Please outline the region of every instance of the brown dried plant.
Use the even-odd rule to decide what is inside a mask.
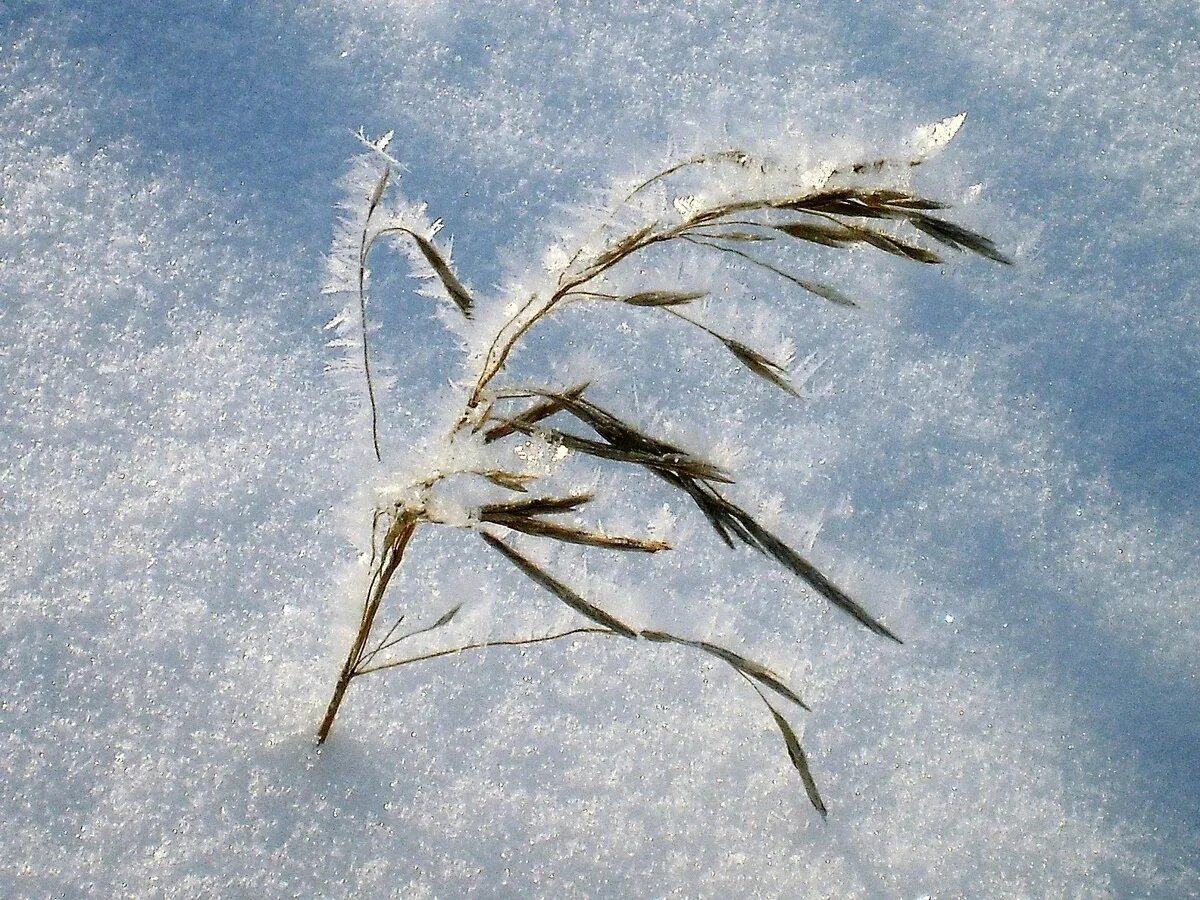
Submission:
[[[741,151],[725,150],[684,160],[635,185],[609,219],[553,274],[549,291],[526,298],[480,345],[461,412],[447,438],[448,444],[491,445],[517,435],[616,465],[644,469],[688,497],[726,546],[744,544],[774,560],[812,590],[876,634],[899,643],[901,639],[806,558],[724,494],[734,477],[704,457],[638,429],[590,398],[588,383],[561,387],[506,384],[510,358],[529,332],[568,303],[620,303],[673,317],[718,341],[750,372],[795,396],[785,364],[698,321],[685,310],[706,295],[685,285],[650,285],[633,292],[615,290],[608,277],[619,267],[667,243],[730,256],[827,301],[850,308],[857,304],[835,288],[791,273],[761,251],[765,245],[781,242],[841,249],[860,245],[930,266],[944,261],[923,239],[952,251],[967,251],[1001,263],[1010,263],[991,240],[937,215],[946,205],[912,192],[909,171],[945,146],[963,123],[960,115],[921,131],[917,153],[789,176],[771,171],[771,164]],[[656,553],[670,549],[664,541],[564,525],[560,517],[595,502],[592,493],[529,493],[545,474],[525,472],[514,454],[511,465],[432,471],[373,511],[369,578],[355,634],[317,733],[318,745],[326,741],[352,681],[362,676],[477,649],[538,644],[586,634],[667,643],[702,652],[728,665],[753,688],[771,715],[812,805],[823,815],[827,812],[798,737],[779,705],[780,700],[808,710],[802,698],[772,669],[718,644],[628,624],[573,589],[503,538],[505,530],[538,539],[631,552]],[[476,642],[412,656],[394,656],[401,643],[448,625],[460,611],[457,605],[428,626],[404,632],[402,614],[383,629],[378,624],[388,590],[418,527],[466,527],[528,578],[590,623],[543,636]],[[448,253],[434,242],[439,225],[424,218],[424,207],[403,204],[387,213],[384,201],[399,166],[386,152],[389,136],[369,143],[370,152],[360,166],[359,199],[350,203],[340,242],[349,250],[333,257],[334,291],[348,292],[355,300],[336,323],[360,359],[370,411],[372,444],[380,462],[379,417],[368,336],[369,257],[376,243],[385,236],[408,244],[413,269],[469,319],[477,306],[471,291],[456,275]],[[723,168],[750,175],[675,205],[675,211],[621,226],[620,215],[645,218],[648,193],[664,190],[676,175]],[[435,487],[451,478],[484,478],[511,497],[479,505],[464,522],[441,519],[429,500]]]

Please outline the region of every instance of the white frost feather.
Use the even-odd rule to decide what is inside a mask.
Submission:
[[[915,150],[913,162],[922,162],[939,155],[957,135],[966,119],[966,113],[962,112],[938,122],[916,128],[910,140]]]

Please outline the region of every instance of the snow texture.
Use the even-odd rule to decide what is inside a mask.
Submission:
[[[0,895],[72,897],[1177,897],[1200,896],[1200,552],[1200,302],[1198,28],[1194,3],[946,2],[465,3],[353,0],[82,3],[0,2],[0,444],[0,823]],[[795,718],[831,815],[815,816],[768,716],[729,669],[675,648],[588,639],[435,661],[355,682],[329,744],[317,753],[312,737],[354,625],[370,491],[414,467],[462,391],[462,343],[449,302],[424,296],[392,249],[381,251],[372,286],[381,368],[384,466],[375,466],[362,405],[328,376],[326,262],[356,128],[393,137],[406,196],[446,223],[436,239],[480,297],[480,329],[610,193],[673,160],[727,145],[811,162],[899,148],[916,126],[969,111],[954,145],[914,176],[923,193],[953,200],[964,223],[994,237],[1018,262],[1011,270],[965,258],[934,272],[861,251],[803,253],[803,270],[864,300],[865,310],[842,310],[720,261],[666,260],[660,272],[715,291],[703,315],[813,369],[799,402],[747,375],[724,351],[641,309],[579,309],[537,333],[513,364],[532,377],[589,373],[608,404],[737,470],[736,496],[811,555],[907,640],[902,648],[874,638],[748,552],[727,552],[681,502],[652,481],[568,460],[563,476],[604,495],[604,527],[667,536],[682,549],[633,561],[602,551],[529,551],[629,621],[729,643],[781,669],[815,709]],[[392,601],[422,625],[460,601],[464,612],[426,643],[539,634],[577,621],[465,532],[418,533]]]

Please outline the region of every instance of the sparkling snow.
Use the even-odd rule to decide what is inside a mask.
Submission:
[[[1197,13],[1194,3],[878,2],[423,3],[401,0],[121,3],[0,3],[0,450],[0,894],[7,897],[457,897],[1180,897],[1200,895],[1200,477],[1200,285]],[[562,235],[610,188],[691,153],[732,145],[811,161],[899,147],[914,127],[968,110],[955,143],[915,181],[1017,258],[1012,270],[965,258],[932,273],[865,253],[799,252],[802,268],[865,301],[861,312],[838,309],[716,260],[669,270],[722,287],[703,312],[813,371],[798,402],[746,375],[719,350],[641,310],[568,314],[522,351],[521,371],[552,378],[586,370],[608,403],[737,469],[737,492],[907,639],[902,648],[876,640],[747,552],[725,551],[690,508],[648,480],[566,459],[563,472],[606,497],[605,525],[667,536],[681,549],[646,560],[539,546],[540,560],[630,621],[726,642],[778,667],[815,708],[795,718],[831,814],[814,815],[768,716],[727,668],[675,648],[584,640],[441,660],[356,681],[329,744],[318,754],[311,740],[357,614],[366,490],[408,467],[461,389],[460,338],[390,250],[376,266],[386,471],[377,476],[360,404],[328,374],[331,305],[320,293],[354,130],[389,131],[407,196],[441,218],[459,270],[486,300],[538,276]],[[394,599],[416,622],[466,602],[442,641],[539,634],[577,621],[464,532],[419,533]]]

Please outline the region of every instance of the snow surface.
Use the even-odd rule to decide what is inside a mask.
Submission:
[[[1200,315],[1197,8],[1190,2],[637,3],[423,3],[388,0],[140,3],[7,1],[0,8],[0,520],[7,538],[0,575],[0,893],[5,896],[1180,897],[1200,895],[1200,634],[1194,612],[1200,576]],[[645,561],[563,551],[538,557],[632,621],[725,641],[781,668],[816,709],[796,719],[831,813],[825,823],[809,808],[768,716],[728,669],[677,650],[601,641],[466,656],[356,681],[329,745],[315,753],[311,736],[348,642],[364,511],[350,501],[372,463],[361,410],[325,378],[328,302],[318,294],[354,128],[397,132],[390,151],[406,163],[405,190],[445,220],[463,276],[485,290],[539,263],[558,226],[614,178],[635,177],[696,149],[735,145],[814,154],[868,151],[961,109],[971,114],[963,133],[917,184],[963,204],[959,218],[995,237],[1019,262],[1010,271],[971,259],[933,273],[867,254],[808,254],[811,270],[868,302],[860,314],[833,309],[717,263],[691,275],[733,285],[708,313],[826,360],[799,403],[749,378],[715,349],[639,311],[564,317],[521,358],[527,373],[593,370],[608,402],[696,447],[728,454],[743,477],[737,490],[908,640],[902,648],[874,639],[748,553],[725,552],[689,509],[648,481],[580,470],[576,476],[611,496],[604,524],[631,529],[652,521],[684,549]],[[449,640],[541,633],[574,620],[465,533],[419,535],[395,601],[424,622],[466,600]],[[380,270],[376,287],[394,380],[383,411],[394,466],[453,398],[459,347],[407,278]]]

